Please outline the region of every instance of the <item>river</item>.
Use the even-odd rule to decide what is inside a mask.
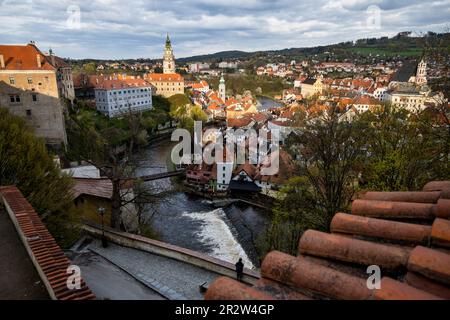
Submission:
[[[283,106],[283,103],[279,101],[275,100],[265,96],[257,96],[256,98],[259,103],[258,109],[259,111],[263,111],[267,110],[271,108],[278,108]]]
[[[230,262],[234,264],[241,257],[246,267],[253,268],[258,267],[259,263],[258,256],[254,244],[255,235],[260,234],[267,227],[268,214],[260,209],[241,203],[223,208],[215,208],[209,201],[199,197],[185,193],[177,183],[172,182],[171,178],[167,178],[147,183],[148,187],[153,189],[153,192],[159,194],[158,200],[146,208],[148,216],[153,215],[152,226],[158,232],[161,241],[190,249]],[[138,155],[139,165],[137,175],[148,175],[167,171],[167,161],[174,143],[162,142],[140,151]]]

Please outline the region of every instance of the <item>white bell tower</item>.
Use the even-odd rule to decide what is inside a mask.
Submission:
[[[426,63],[423,58],[418,65],[416,77],[416,83],[420,85],[428,84],[427,83],[427,63]]]
[[[225,80],[222,73],[222,75],[219,84],[219,96],[225,104],[226,96],[226,89]]]
[[[163,59],[163,73],[166,74],[174,74],[176,69],[175,68],[175,59],[172,48],[170,39],[168,33],[167,35],[165,47]]]

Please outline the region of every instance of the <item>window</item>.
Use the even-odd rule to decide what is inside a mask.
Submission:
[[[15,78],[13,77],[11,77],[9,78],[10,84],[14,85],[15,83]]]
[[[32,84],[33,82],[32,78],[30,77],[28,77],[27,82],[28,80],[28,84]]]
[[[28,109],[27,108],[26,113],[27,116],[31,116],[31,111],[32,110]]]
[[[20,101],[20,96],[18,95],[10,95],[10,102],[13,103],[20,103],[21,99]]]
[[[37,94],[32,94],[32,101],[35,102],[37,101]]]

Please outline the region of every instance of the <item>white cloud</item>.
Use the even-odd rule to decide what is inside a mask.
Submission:
[[[249,51],[318,45],[356,39],[362,37],[388,35],[407,30],[420,31],[444,31],[450,12],[450,0],[438,0],[433,2],[397,0],[337,0],[333,1],[317,0],[302,1],[280,0],[177,0],[173,1],[159,0],[95,0],[85,1],[63,0],[0,0],[0,43],[25,43],[32,39],[46,51],[51,45],[59,55],[74,57],[110,58],[135,57],[160,57],[166,32],[170,33],[174,43],[175,52],[178,57],[235,49]],[[381,8],[381,28],[376,30],[366,29],[367,9],[371,4]],[[70,16],[66,9],[71,5],[79,5],[81,12],[80,29],[68,29],[67,20]]]

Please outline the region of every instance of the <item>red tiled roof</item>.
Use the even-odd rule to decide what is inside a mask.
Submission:
[[[205,299],[266,299],[267,295],[272,298],[283,299],[322,298],[343,299],[450,299],[450,181],[436,181],[428,183],[421,192],[369,192],[359,195],[360,199],[353,200],[351,214],[337,212],[331,221],[330,234],[313,230],[306,231],[299,240],[298,257],[275,251],[268,254],[263,261],[261,269],[261,278],[251,289],[233,280],[218,280],[211,284]],[[371,265],[378,265],[381,269],[381,289],[369,289],[366,283],[368,275],[365,269]]]
[[[75,199],[81,195],[84,194],[106,199],[112,199],[113,188],[111,180],[107,178],[73,178],[75,183],[72,189],[73,195]],[[131,180],[121,180],[121,189],[127,189],[131,188],[133,181]]]
[[[0,55],[3,55],[5,66],[5,70],[55,70],[55,67],[53,67],[45,55],[35,46],[31,44],[26,45],[0,45]],[[41,57],[40,58],[41,64],[41,68],[38,67],[37,56]]]
[[[49,232],[33,208],[15,186],[0,187],[0,198],[8,209],[12,214],[11,218],[33,262],[48,290],[50,295],[53,299],[64,300],[76,300],[95,299],[94,295],[84,281],[81,279],[81,289],[70,289],[66,286],[69,275],[66,270],[71,264],[70,262]]]
[[[378,100],[369,96],[365,95],[359,97],[354,100],[353,104],[358,105],[381,105],[381,102]]]
[[[147,87],[151,85],[146,81],[142,79],[118,79],[116,80],[104,80],[100,82],[97,84],[96,89],[110,90],[117,89],[131,88],[142,87]]]
[[[170,74],[154,73],[150,73],[145,76],[145,77],[148,81],[153,82],[160,82],[158,81],[165,82],[180,82],[184,81],[183,77],[179,74],[175,73],[176,74]]]

